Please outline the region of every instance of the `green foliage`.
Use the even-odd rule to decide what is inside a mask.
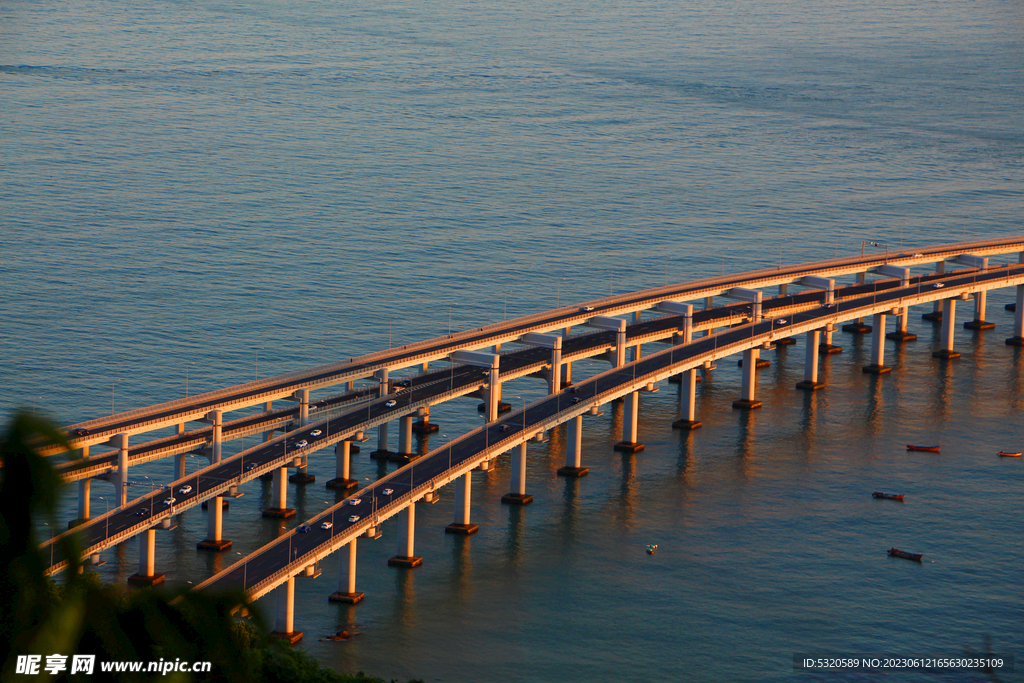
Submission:
[[[70,561],[63,585],[54,583],[45,574],[49,557],[41,552],[33,521],[42,515],[56,528],[54,513],[62,481],[49,462],[36,451],[36,444],[51,443],[69,446],[56,427],[22,410],[14,416],[0,440],[0,607],[0,683],[28,680],[14,673],[17,655],[96,654],[98,665],[92,676],[62,675],[62,680],[100,680],[105,677],[129,683],[158,680],[163,683],[197,680],[231,683],[271,682],[384,683],[382,679],[338,674],[324,667],[308,654],[269,640],[257,609],[250,610],[254,623],[238,623],[232,615],[234,608],[250,605],[244,594],[173,593],[150,590],[130,591],[102,584],[95,574],[79,574],[79,549],[73,536],[63,540],[58,552]],[[161,661],[212,662],[209,675],[142,673],[100,674],[100,661]],[[52,679],[44,672],[30,678],[39,683]]]

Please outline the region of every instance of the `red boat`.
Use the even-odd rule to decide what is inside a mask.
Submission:
[[[1001,451],[997,454],[1001,457],[1022,458],[1022,452],[1007,452]]]
[[[872,493],[873,498],[880,499],[885,499],[901,501],[904,499],[904,494],[897,495],[893,494],[889,494],[877,491]]]
[[[887,555],[894,557],[898,557],[914,561],[920,562],[924,554],[918,553],[912,553],[894,548],[890,548]]]
[[[938,453],[940,450],[940,446],[919,446],[907,444],[907,451],[914,451],[933,452]]]

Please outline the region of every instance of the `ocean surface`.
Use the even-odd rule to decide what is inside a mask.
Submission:
[[[24,406],[67,424],[615,293],[736,271],[857,253],[1024,233],[1024,4],[1019,0],[819,3],[649,0],[393,2],[4,0],[0,13],[0,410]],[[332,668],[390,677],[473,683],[583,681],[987,680],[974,674],[795,674],[793,653],[961,654],[970,650],[1024,654],[1024,469],[994,453],[1024,448],[1024,354],[1002,342],[1013,333],[1005,290],[988,298],[993,332],[957,331],[958,361],[936,362],[937,329],[913,313],[917,342],[887,348],[892,375],[868,377],[869,340],[838,334],[844,352],[823,361],[824,390],[809,395],[792,388],[802,377],[803,344],[766,354],[773,364],[759,373],[759,412],[732,411],[740,380],[734,363],[724,360],[698,389],[700,431],[680,434],[669,426],[679,407],[673,385],[642,395],[639,455],[614,453],[622,414],[613,405],[584,425],[584,461],[591,476],[572,482],[554,476],[564,457],[564,433],[530,446],[529,489],[536,501],[522,510],[497,502],[508,489],[508,461],[474,482],[475,537],[445,536],[452,500],[419,508],[417,546],[425,565],[412,571],[387,568],[397,529],[360,546],[358,587],[368,598],[352,608],[326,602],[337,583],[337,558],[296,589],[302,646]],[[176,530],[158,536],[157,567],[174,587],[198,581],[279,534],[281,523],[258,517],[270,494],[256,482],[226,513],[225,535],[235,546],[221,557],[194,550],[207,525],[201,510],[186,512]],[[318,483],[289,491],[302,520],[337,500],[320,482],[332,475],[333,455],[312,461]],[[432,446],[480,424],[473,401],[437,407]],[[103,578],[122,582],[138,562],[135,542],[107,554]],[[172,471],[168,460],[133,469],[133,496]],[[528,378],[505,385],[506,401],[533,400],[545,387]],[[925,553],[922,565],[885,557],[890,545]],[[97,482],[91,509],[102,514],[113,489]],[[942,454],[905,452],[910,442],[940,443]],[[344,644],[318,639],[343,627],[359,634]],[[906,493],[906,503],[872,500],[875,489]],[[363,455],[354,470],[364,480],[379,472]],[[576,364],[577,378],[604,368],[597,362]],[[70,489],[61,516],[71,519],[76,503]]]

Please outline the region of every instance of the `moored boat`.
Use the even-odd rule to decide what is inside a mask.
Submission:
[[[912,553],[894,548],[890,548],[888,555],[893,557],[897,557],[920,562],[923,555],[922,553]]]
[[[657,544],[651,544],[647,545],[646,551],[648,555],[653,555],[657,549],[658,548]]]
[[[873,498],[880,499],[885,499],[902,501],[905,494],[889,494],[877,491],[872,493]]]
[[[1022,452],[1009,452],[1001,451],[997,454],[1001,457],[1022,458]]]
[[[937,452],[937,454],[940,450],[940,446],[920,446],[908,444],[906,448],[910,451]]]

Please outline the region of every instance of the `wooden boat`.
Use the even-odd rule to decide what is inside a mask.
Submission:
[[[877,491],[872,493],[873,498],[880,499],[887,499],[892,500],[903,501],[905,494],[895,495],[897,494],[889,494]]]
[[[908,451],[912,451],[933,452],[938,453],[940,450],[940,446],[919,446],[908,444],[906,448]]]
[[[658,548],[657,544],[651,544],[647,545],[646,551],[648,555],[653,555],[657,549]]]
[[[912,553],[894,548],[890,548],[887,555],[894,557],[898,557],[914,561],[920,562],[923,555],[922,553]]]
[[[1009,452],[1001,451],[997,454],[1001,457],[1022,458],[1022,452]]]

